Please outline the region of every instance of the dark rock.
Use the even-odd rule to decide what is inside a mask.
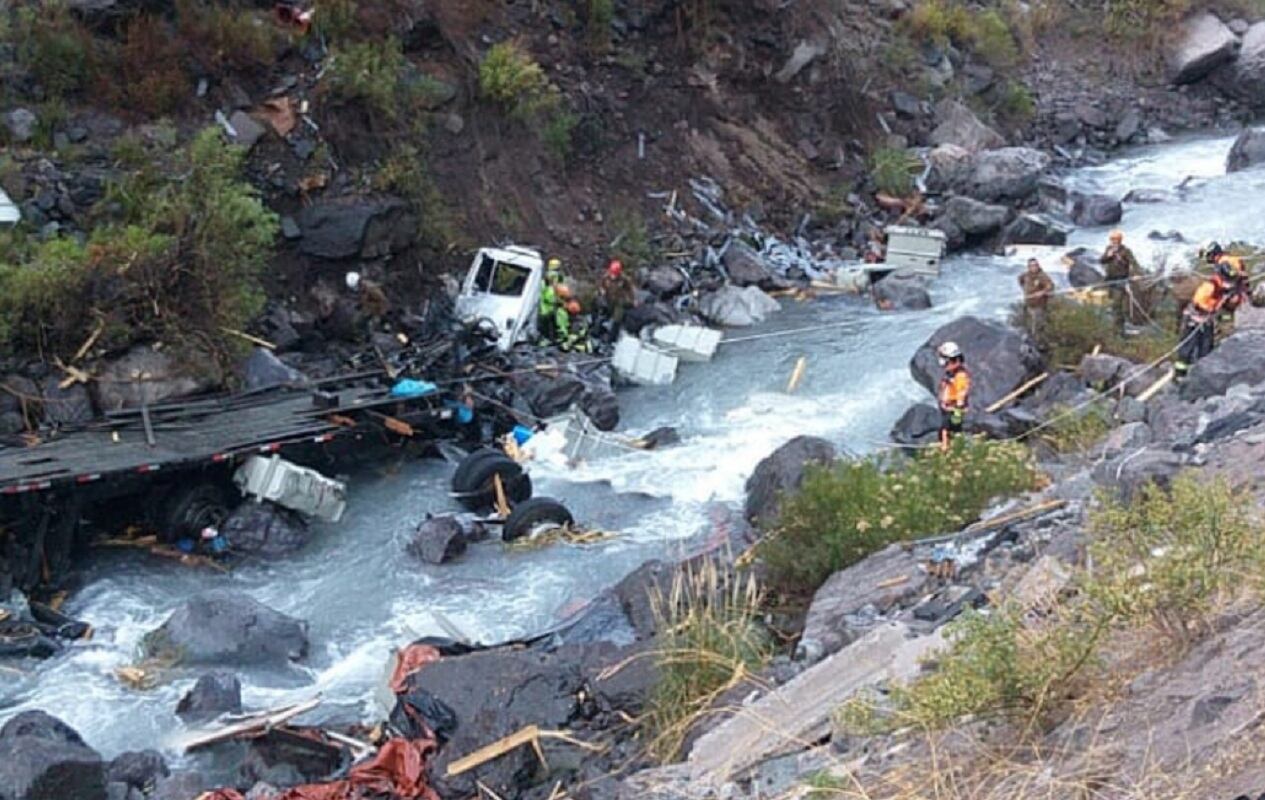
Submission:
[[[1060,406],[1074,406],[1087,394],[1080,379],[1069,373],[1060,371],[1054,374],[1035,389],[1032,398],[1025,402],[1031,407],[1040,411],[1051,409]]]
[[[1078,370],[1086,385],[1098,391],[1105,391],[1115,387],[1123,377],[1133,369],[1134,365],[1126,359],[1107,354],[1091,355],[1083,356]]]
[[[1151,428],[1154,441],[1172,444],[1192,441],[1196,435],[1200,424],[1200,414],[1194,405],[1181,401],[1173,395],[1158,397],[1149,404],[1146,421]]]
[[[933,307],[929,291],[929,282],[926,277],[912,272],[897,271],[879,280],[873,287],[873,297],[885,309],[923,310]]]
[[[953,197],[945,203],[943,211],[944,217],[948,220],[959,230],[968,237],[976,237],[988,235],[1000,230],[1010,215],[1009,209],[1000,205],[991,205],[966,197]]]
[[[1130,190],[1121,201],[1126,203],[1145,204],[1152,204],[1174,202],[1176,196],[1172,192],[1162,189],[1151,189],[1142,188]]]
[[[1167,487],[1184,466],[1180,456],[1170,451],[1156,448],[1149,448],[1139,452],[1135,450],[1101,462],[1094,469],[1092,475],[1096,483],[1115,492],[1121,499],[1128,501],[1135,497],[1141,488],[1148,484],[1153,483],[1161,487]]]
[[[946,341],[954,341],[962,348],[972,379],[971,405],[976,408],[987,407],[1008,394],[1042,369],[1043,363],[1035,345],[1030,338],[1000,323],[967,316],[958,319],[938,329],[916,353],[910,364],[911,375],[934,396],[943,372],[936,354],[936,348]]]
[[[225,590],[205,593],[188,599],[156,630],[146,635],[142,645],[147,656],[173,655],[185,664],[214,663],[243,664],[284,663],[304,657],[308,650],[307,623],[280,613],[248,597]]]
[[[241,684],[236,675],[226,672],[214,672],[201,675],[190,690],[182,698],[176,708],[176,714],[188,722],[200,722],[216,718],[224,714],[236,714],[242,712]]]
[[[7,130],[10,140],[19,144],[29,142],[34,137],[38,123],[38,117],[27,108],[18,108],[4,114],[0,119]]]
[[[1265,381],[1265,330],[1245,329],[1234,333],[1222,342],[1207,356],[1195,363],[1181,389],[1181,396],[1188,401],[1224,394],[1231,386],[1242,384],[1254,385]]]
[[[1227,157],[1226,170],[1229,173],[1240,171],[1256,165],[1265,162],[1265,129],[1247,128],[1236,139]]]
[[[158,781],[153,792],[149,795],[147,800],[188,800],[199,797],[208,787],[206,779],[198,772],[178,772]]]
[[[24,737],[51,742],[85,746],[86,744],[80,735],[71,727],[57,718],[40,710],[33,710],[20,713],[9,719],[0,730],[0,741]]]
[[[731,282],[738,286],[767,286],[773,279],[773,274],[765,264],[759,253],[741,241],[732,241],[723,253],[722,262]]]
[[[1136,451],[1149,445],[1151,441],[1151,430],[1144,422],[1136,421],[1127,423],[1113,430],[1103,441],[1100,453],[1107,458],[1112,458]]]
[[[249,114],[243,111],[235,111],[228,120],[236,134],[234,142],[249,151],[266,134],[267,129]]]
[[[674,295],[681,291],[685,285],[686,279],[680,270],[665,266],[660,266],[652,269],[644,274],[643,284],[646,289],[653,294],[662,297]]]
[[[430,518],[420,523],[408,547],[411,554],[430,564],[443,564],[460,556],[465,552],[468,542],[464,528],[459,521],[451,516],[439,516]]]
[[[928,191],[939,192],[953,191],[965,185],[970,175],[973,163],[973,154],[964,148],[953,144],[943,144],[932,149],[927,156],[928,170],[926,180]]]
[[[1068,253],[1065,257],[1071,260],[1072,264],[1068,272],[1068,279],[1071,286],[1078,288],[1099,285],[1105,281],[1105,277],[1099,268],[1099,261],[1098,256],[1084,248],[1079,248]]]
[[[1192,83],[1205,77],[1219,66],[1232,60],[1238,47],[1238,40],[1225,24],[1213,14],[1205,11],[1188,18],[1181,26],[1166,56],[1169,78],[1176,85]]]
[[[241,367],[243,387],[248,393],[274,387],[304,388],[310,386],[310,382],[305,375],[281,361],[270,349],[256,346]]]
[[[1099,130],[1105,130],[1109,125],[1109,117],[1097,104],[1089,102],[1082,102],[1075,107],[1074,113],[1078,121],[1087,128]]]
[[[313,783],[332,778],[344,764],[341,751],[323,742],[292,736],[284,736],[277,733],[270,733],[250,741],[244,758],[239,768],[240,783],[250,785],[260,782],[286,786]]]
[[[107,783],[106,789],[106,800],[145,800],[145,795],[139,790],[125,783],[114,781]]]
[[[65,388],[61,388],[58,376],[50,376],[44,380],[42,395],[44,417],[47,422],[57,425],[80,423],[92,420],[95,415],[88,390],[83,384],[75,383]]]
[[[1144,422],[1147,417],[1147,408],[1145,404],[1133,397],[1125,396],[1118,402],[1114,412],[1116,419],[1125,424],[1136,422]]]
[[[1124,114],[1119,121],[1115,129],[1115,137],[1117,141],[1123,144],[1132,141],[1137,136],[1141,129],[1142,118],[1140,113],[1136,109],[1130,108]]]
[[[13,411],[0,412],[0,436],[20,433],[26,429],[26,423],[21,413]]]
[[[895,90],[890,93],[889,97],[890,105],[900,118],[912,119],[922,115],[922,105],[918,98],[906,92]]]
[[[1003,244],[1021,244],[1059,246],[1066,244],[1069,228],[1046,214],[1021,214],[1005,228],[1002,238]]]
[[[645,328],[671,324],[682,321],[682,315],[674,306],[661,302],[643,302],[627,311],[624,318],[624,329],[636,336]]]
[[[964,191],[972,197],[988,202],[1024,200],[1035,193],[1039,180],[1051,164],[1050,156],[1041,151],[1023,147],[1009,147],[976,154]]]
[[[331,260],[380,258],[400,252],[411,244],[415,235],[416,223],[407,203],[397,198],[386,198],[375,200],[361,200],[334,201],[311,206],[302,210],[296,220],[302,232],[298,247],[303,254]]]
[[[959,101],[950,99],[938,103],[935,110],[936,127],[930,135],[930,142],[934,145],[953,144],[973,153],[1003,147],[1006,141],[1002,135],[982,122],[971,109]]]
[[[82,743],[44,737],[37,735],[0,736],[0,797],[11,800],[106,800],[105,768],[99,754]]]
[[[285,215],[280,218],[280,226],[282,235],[286,240],[293,241],[302,237],[302,231],[294,217],[289,215]]]
[[[983,94],[993,87],[996,82],[996,74],[991,68],[985,65],[972,63],[967,65],[962,72],[962,77],[965,91],[969,94],[974,95]]]
[[[170,771],[163,756],[155,750],[145,750],[137,752],[133,751],[121,754],[111,762],[107,770],[107,780],[111,782],[121,782],[142,791],[151,787],[159,778],[168,776]]]
[[[896,422],[890,432],[890,437],[893,442],[904,445],[920,445],[932,442],[937,439],[941,423],[941,413],[935,405],[924,403],[911,406]]]
[[[775,519],[781,496],[785,493],[797,489],[801,484],[807,467],[812,464],[829,464],[837,458],[837,451],[833,444],[823,439],[809,436],[799,436],[784,444],[760,462],[746,482],[745,516],[750,520],[768,524]]]
[[[1101,194],[1087,195],[1077,194],[1073,196],[1071,219],[1078,225],[1088,227],[1098,227],[1117,224],[1122,219],[1123,211],[1121,202],[1113,197]]]
[[[269,557],[285,555],[301,550],[311,538],[308,524],[302,515],[274,504],[266,502],[245,501],[234,510],[219,528],[233,552]]]
[[[899,544],[895,544],[830,577],[815,593],[806,618],[804,630],[796,650],[796,658],[813,662],[835,653],[862,636],[888,610],[921,594],[928,578],[916,555]],[[884,588],[884,583],[902,577],[907,579]]]
[[[193,374],[188,365],[166,350],[156,350],[146,346],[141,346],[132,349],[124,356],[107,364],[98,371],[98,380],[93,383],[97,407],[103,412],[107,412],[139,407],[146,404],[151,405],[205,391],[210,387],[208,381]]]
[[[620,421],[620,409],[618,397],[610,386],[590,383],[581,397],[580,402],[580,408],[589,418],[598,430],[607,432],[615,430],[618,426]]]
[[[1218,69],[1213,76],[1219,89],[1258,108],[1265,104],[1265,22],[1256,22],[1243,35],[1242,44],[1236,59]]]

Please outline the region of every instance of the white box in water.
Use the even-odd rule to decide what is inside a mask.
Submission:
[[[346,508],[346,486],[341,482],[327,477],[314,470],[296,465],[274,455],[270,457],[252,456],[234,473],[234,482],[245,496],[272,502],[292,510],[335,523],[339,522]]]
[[[569,462],[584,462],[623,455],[634,449],[633,444],[624,437],[598,430],[596,426],[584,412],[576,407],[572,407],[568,412],[548,419],[545,423],[547,430],[561,430],[565,439],[564,452]]]
[[[653,334],[654,344],[685,362],[707,362],[713,357],[722,338],[721,332],[707,327],[688,325],[668,325],[656,329]]]
[[[904,226],[889,226],[885,231],[887,239],[883,266],[893,270],[904,269],[938,278],[940,272],[940,263],[945,251],[947,238],[944,232],[938,230]]]
[[[680,360],[675,356],[626,334],[622,334],[616,346],[612,361],[613,367],[626,378],[636,383],[644,385],[668,385],[674,381]]]

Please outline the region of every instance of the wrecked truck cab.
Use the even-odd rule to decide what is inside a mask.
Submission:
[[[540,252],[528,248],[511,246],[504,248],[482,248],[475,255],[471,268],[462,284],[456,303],[456,312],[463,322],[470,323],[487,320],[496,328],[498,350],[507,351],[518,343],[527,341],[535,334],[539,300],[543,283],[544,263]]]

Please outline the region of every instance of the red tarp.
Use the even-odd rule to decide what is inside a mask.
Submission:
[[[398,695],[406,690],[406,683],[409,676],[426,665],[440,660],[442,654],[432,645],[414,644],[408,646],[398,654],[396,666],[390,680],[390,690]]]

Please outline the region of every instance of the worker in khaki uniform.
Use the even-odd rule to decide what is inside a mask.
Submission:
[[[1235,269],[1229,262],[1218,263],[1214,275],[1200,284],[1184,313],[1184,322],[1176,360],[1174,364],[1175,379],[1181,380],[1186,377],[1191,367],[1201,358],[1209,354],[1213,348],[1217,318],[1227,300],[1235,291]]]
[[[1024,295],[1024,315],[1025,325],[1031,337],[1039,344],[1042,340],[1042,334],[1044,330],[1047,306],[1055,288],[1052,279],[1045,273],[1037,259],[1030,258],[1026,270],[1018,279]]]
[[[622,262],[617,259],[611,261],[599,285],[599,295],[610,326],[608,340],[612,342],[616,340],[622,327],[624,317],[628,309],[636,306],[636,287],[633,281],[625,272]]]
[[[1131,318],[1131,292],[1129,281],[1139,275],[1141,271],[1137,260],[1131,249],[1123,244],[1123,232],[1116,230],[1109,234],[1109,244],[1100,259],[1107,281],[1115,327],[1118,333],[1124,334],[1126,321]]]
[[[937,353],[944,370],[939,386],[938,397],[941,413],[940,444],[942,450],[948,451],[951,437],[963,433],[965,415],[968,409],[971,380],[965,365],[963,353],[955,342],[945,342],[938,349]]]

